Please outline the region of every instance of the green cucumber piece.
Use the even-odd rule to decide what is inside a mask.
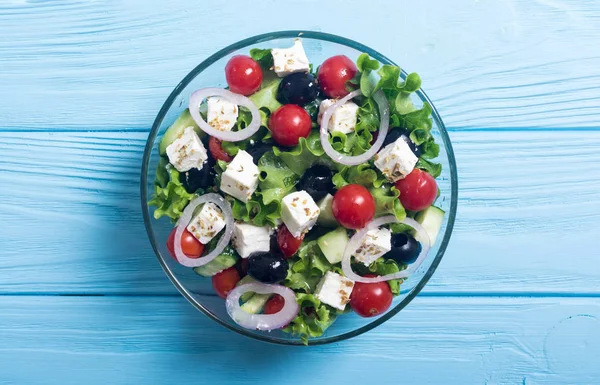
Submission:
[[[278,88],[282,78],[273,77],[269,77],[264,79],[260,90],[250,96],[249,99],[259,108],[267,108],[271,112],[273,112],[283,105],[277,101],[276,97]]]
[[[247,312],[252,314],[256,314],[262,311],[266,303],[270,299],[271,294],[261,294],[255,293],[251,298],[241,305],[241,309]]]
[[[248,275],[246,275],[238,282],[236,286],[238,286],[249,283],[254,283],[259,281],[256,280]],[[252,292],[245,292],[240,298],[241,302],[246,302],[255,294]]]
[[[442,225],[445,213],[442,209],[434,206],[431,206],[426,209],[416,214],[414,219],[423,227],[429,236],[431,240],[431,245],[435,244],[435,242]]]
[[[317,203],[320,210],[320,213],[317,222],[320,225],[326,227],[338,227],[339,225],[333,214],[332,207],[333,196],[330,194],[328,194]]]
[[[192,126],[201,139],[203,135],[204,137],[204,132],[197,126],[190,113],[189,109],[185,109],[180,115],[174,123],[166,130],[163,136],[159,145],[159,152],[162,156],[166,154],[166,148],[178,138],[183,132],[185,128]]]
[[[233,266],[237,263],[238,259],[237,255],[230,248],[226,248],[224,251],[213,260],[205,265],[193,268],[194,272],[204,277],[211,277],[216,274],[224,270]]]
[[[343,255],[345,249],[349,241],[346,229],[342,227],[338,228],[318,238],[317,243],[324,255],[331,264],[335,264],[341,262]]]

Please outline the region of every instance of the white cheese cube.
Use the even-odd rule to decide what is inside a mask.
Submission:
[[[376,154],[374,164],[391,182],[395,182],[403,178],[412,172],[418,160],[417,156],[412,151],[409,146],[403,138],[398,138],[396,141],[386,146]]]
[[[286,195],[282,200],[281,219],[293,236],[297,238],[312,228],[316,222],[319,216],[320,210],[310,195],[305,191],[299,191]]]
[[[248,153],[246,151],[240,150],[222,174],[221,179],[220,190],[238,199],[243,202],[247,202],[257,188],[259,172],[258,168],[253,162],[252,156]]]
[[[232,237],[232,244],[238,253],[243,258],[248,258],[252,253],[259,252],[268,252],[270,249],[270,239],[271,229],[269,226],[261,227],[248,224],[235,222]]]
[[[340,310],[344,310],[346,305],[350,300],[350,296],[354,286],[354,281],[353,281],[334,272],[328,271],[318,284],[314,294],[317,299],[326,304]]]
[[[328,124],[328,130],[331,132],[340,132],[346,134],[353,132],[357,123],[357,116],[359,107],[354,103],[349,101],[338,107],[333,113]],[[326,110],[333,105],[337,101],[334,99],[325,99],[320,104],[318,116],[318,123],[321,124],[322,117]]]
[[[220,131],[231,131],[237,120],[239,111],[238,106],[221,97],[209,97],[207,100],[207,123],[212,127]]]
[[[166,148],[166,152],[170,163],[180,172],[186,172],[193,168],[202,169],[204,163],[208,158],[206,150],[203,144],[191,125],[190,127],[185,128],[181,135]]]
[[[293,46],[291,48],[283,49],[272,49],[271,52],[274,62],[274,70],[278,77],[282,77],[298,72],[309,72],[309,62],[300,40],[296,39]]]
[[[384,228],[379,228],[368,231],[360,247],[352,254],[357,261],[362,263],[366,266],[369,266],[379,258],[391,250],[391,231]]]
[[[201,244],[207,244],[225,227],[226,223],[223,215],[220,209],[212,202],[205,203],[197,216],[191,221],[187,227],[187,229]]]

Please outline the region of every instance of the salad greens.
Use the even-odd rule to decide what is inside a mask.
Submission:
[[[159,219],[164,216],[169,217],[172,221],[176,221],[182,214],[184,209],[187,205],[195,196],[193,193],[188,193],[179,178],[179,172],[174,169],[167,170],[162,159],[157,169],[157,174],[154,189],[154,197],[149,201],[149,205],[156,207],[153,215],[155,219]]]

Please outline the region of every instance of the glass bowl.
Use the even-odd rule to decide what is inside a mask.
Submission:
[[[210,279],[195,274],[192,269],[180,265],[172,259],[166,247],[166,240],[173,225],[167,217],[157,221],[152,216],[153,209],[147,205],[152,196],[155,170],[159,160],[158,144],[164,132],[187,106],[190,94],[201,87],[226,87],[224,71],[225,64],[233,55],[240,54],[248,55],[250,48],[285,48],[291,46],[293,38],[301,37],[307,54],[312,63],[321,63],[330,56],[344,54],[354,60],[364,51],[383,64],[397,64],[380,53],[360,43],[334,35],[309,31],[280,31],[247,38],[218,51],[194,68],[174,89],[161,108],[153,124],[145,149],[141,177],[141,202],[145,224],[150,241],[161,265],[168,277],[184,297],[199,310],[220,324],[243,335],[267,342],[290,345],[302,345],[300,338],[278,331],[264,332],[242,328],[232,321],[225,310],[225,302],[214,294]],[[448,134],[436,109],[423,91],[417,91],[413,101],[418,105],[428,101],[433,107],[433,134],[440,147],[440,156],[436,161],[442,163],[443,171],[437,181],[441,192],[436,204],[446,212],[443,224],[436,242],[421,267],[403,283],[400,295],[396,296],[390,309],[382,315],[374,318],[361,318],[352,312],[340,316],[321,337],[308,340],[310,345],[324,344],[343,340],[363,333],[381,324],[402,310],[422,289],[434,272],[441,260],[450,238],[457,208],[457,176],[455,160]]]

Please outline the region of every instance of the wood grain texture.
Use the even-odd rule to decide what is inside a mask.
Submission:
[[[600,266],[596,263],[600,254],[596,247],[600,214],[600,176],[597,166],[600,162],[600,132],[492,132],[478,131],[452,133],[459,170],[460,191],[458,216],[452,240],[442,263],[425,290],[430,295],[463,293],[496,294],[500,293],[574,295],[600,295]],[[0,243],[4,247],[0,261],[0,293],[16,293],[175,294],[159,266],[148,243],[140,211],[139,192],[139,170],[146,134],[129,132],[31,133],[0,133],[0,151],[4,156],[0,163],[0,223],[7,224],[0,234]],[[33,254],[30,258],[23,257],[23,249]]]
[[[175,380],[179,383],[220,383],[233,384],[266,383],[305,384],[309,375],[318,384],[360,384],[375,380],[382,384],[557,384],[593,384],[600,375],[596,360],[600,353],[600,302],[596,299],[469,298],[453,299],[418,298],[401,313],[375,330],[349,341],[318,347],[282,347],[254,341],[228,331],[196,311],[181,298],[162,298],[0,297],[0,306],[3,310],[0,319],[0,384],[54,384],[59,378],[61,384],[164,384]]]
[[[0,130],[80,129],[147,129],[169,93],[187,72],[215,51],[245,37],[274,30],[297,29],[321,30],[359,40],[394,59],[409,71],[418,71],[424,79],[424,86],[451,129],[468,129],[522,127],[553,127],[590,128],[599,126],[600,102],[597,90],[600,85],[600,54],[596,48],[600,37],[600,1],[543,0],[437,1],[419,2],[405,0],[392,3],[382,0],[365,3],[357,0],[321,2],[314,0],[297,0],[282,7],[273,1],[255,2],[240,0],[223,2],[209,1],[195,2],[180,0],[148,3],[144,1],[82,1],[76,0],[32,1],[10,0],[0,3]]]

